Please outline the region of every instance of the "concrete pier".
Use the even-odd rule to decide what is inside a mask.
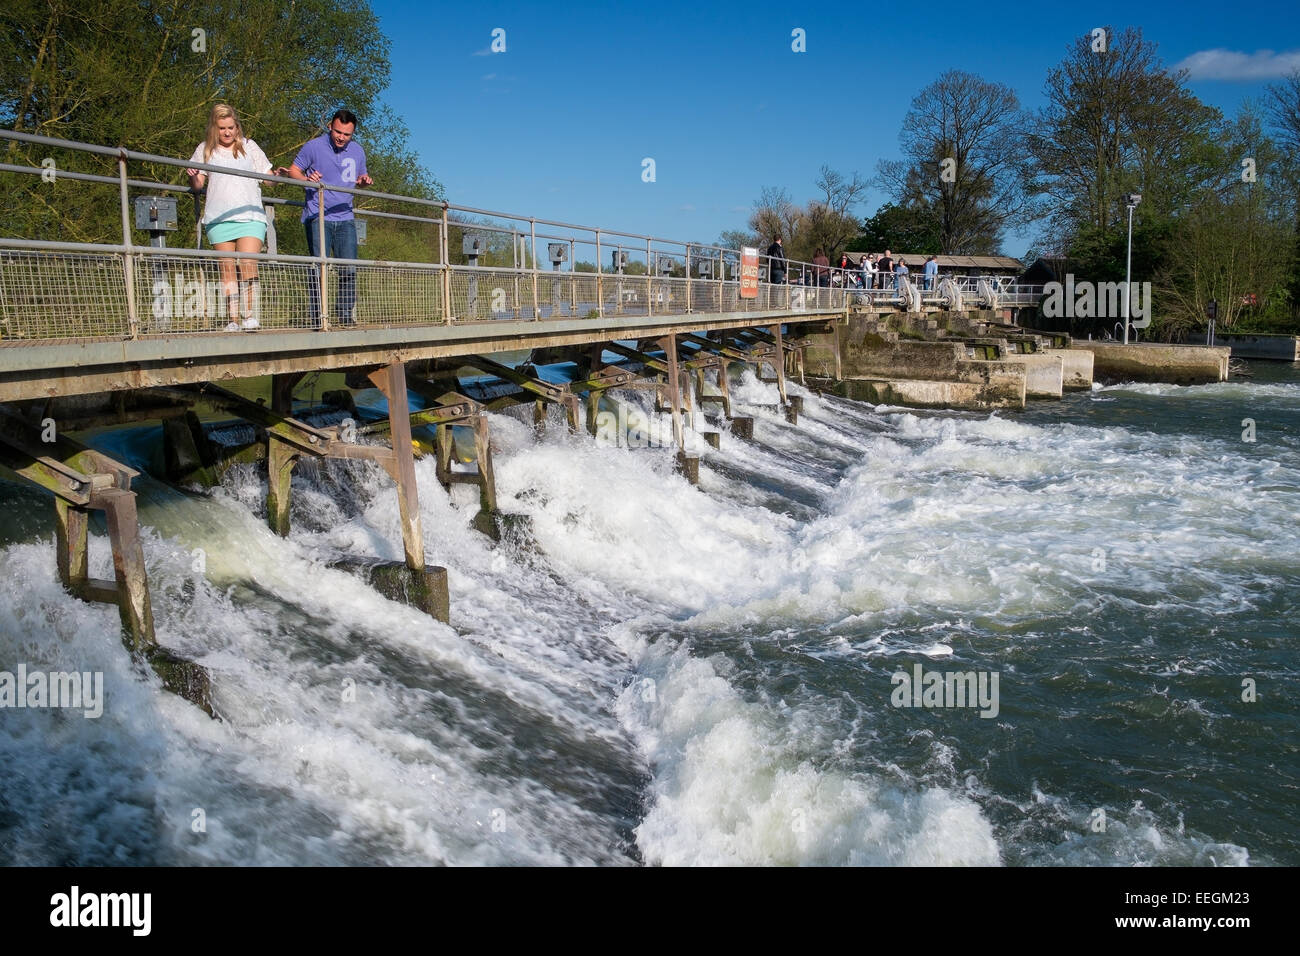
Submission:
[[[805,361],[808,374],[821,378],[866,383],[843,390],[847,397],[862,396],[862,400],[917,406],[980,409],[1025,407],[1030,360],[1041,379],[1059,382],[1061,362],[1018,355],[1004,359],[1005,343],[989,345],[986,350],[970,349],[960,340],[922,341],[900,341],[881,332],[877,321],[857,315],[833,324],[827,333],[809,335],[811,344]],[[1043,381],[1040,387],[1046,390],[1051,382]],[[1057,398],[1061,386],[1055,384]]]
[[[1232,358],[1274,360],[1288,362],[1300,362],[1300,336],[1263,334],[1222,334],[1215,337],[1216,345],[1230,346]]]
[[[1185,385],[1213,383],[1227,380],[1231,349],[1226,346],[1198,346],[1145,343],[1128,345],[1075,340],[1071,348],[1091,352],[1094,358],[1094,373],[1097,380],[1105,382],[1163,382]]]

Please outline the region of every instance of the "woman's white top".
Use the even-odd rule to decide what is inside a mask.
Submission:
[[[206,173],[207,177],[205,206],[202,222],[205,226],[220,222],[266,222],[261,195],[261,182],[255,179],[218,173]],[[230,147],[217,146],[205,162],[203,155],[206,143],[200,143],[191,158],[191,162],[200,162],[259,173],[269,173],[272,167],[261,148],[251,139],[245,139],[242,156],[235,157]]]

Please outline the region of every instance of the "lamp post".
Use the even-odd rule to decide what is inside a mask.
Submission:
[[[1126,260],[1126,276],[1124,296],[1124,313],[1123,344],[1129,344],[1130,309],[1131,295],[1131,259],[1133,211],[1141,200],[1141,195],[1136,193],[1125,194],[1124,200],[1128,211],[1128,234]]]

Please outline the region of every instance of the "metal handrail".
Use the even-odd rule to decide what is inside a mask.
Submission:
[[[741,250],[553,220],[362,188],[324,184],[135,151],[0,129],[0,138],[109,157],[117,161],[118,176],[59,170],[55,175],[69,180],[118,186],[122,218],[121,243],[73,243],[0,238],[0,248],[57,252],[109,253],[121,256],[131,337],[139,335],[133,276],[137,258],[143,264],[164,257],[239,259],[312,266],[320,271],[320,318],[328,329],[328,311],[323,289],[330,271],[361,266],[441,272],[443,321],[453,322],[451,275],[470,275],[470,306],[475,298],[473,275],[514,275],[511,311],[520,315],[526,310],[519,280],[530,278],[533,319],[543,318],[537,287],[548,278],[569,284],[568,307],[579,308],[578,283],[595,280],[595,294],[582,293],[602,318],[612,291],[615,311],[624,315],[623,303],[645,295],[645,313],[650,316],[672,296],[677,310],[696,311],[697,302],[719,308],[729,297],[735,301]],[[437,215],[419,215],[362,208],[354,210],[359,216],[429,224],[439,231],[432,263],[327,257],[323,241],[316,257],[139,246],[133,241],[128,209],[130,189],[196,194],[190,187],[127,177],[127,161],[199,170],[317,191],[318,198],[327,190],[366,198],[413,204]],[[846,311],[852,303],[910,302],[909,287],[885,277],[882,288],[865,288],[846,283],[829,287],[793,281],[824,269],[842,275],[861,271],[785,258],[786,283],[761,282],[763,308],[795,309],[795,290],[800,290],[797,309],[813,311]],[[452,228],[511,236],[513,265],[463,266],[451,262],[447,230]],[[537,248],[538,239],[568,243],[568,269],[546,270]],[[631,262],[645,258],[643,274],[605,268],[602,252],[615,250],[627,253]],[[595,249],[594,271],[577,271],[578,247]],[[1019,300],[1030,292],[1001,280],[995,285],[1003,298]],[[0,171],[44,176],[47,168],[4,163]],[[490,222],[466,222],[450,217],[451,212],[491,217],[514,226]],[[264,196],[264,205],[304,206],[301,200]],[[564,305],[551,284],[551,314]],[[977,286],[978,278],[956,277],[962,289]],[[760,251],[760,266],[769,274],[772,260]],[[551,234],[549,228],[578,231],[589,235]],[[657,266],[671,260],[673,272],[661,273]],[[701,275],[697,265],[712,262],[709,275]],[[919,290],[932,301],[943,301],[930,290]]]

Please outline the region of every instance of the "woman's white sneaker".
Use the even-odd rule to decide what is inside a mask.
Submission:
[[[260,323],[258,319],[250,317],[251,318],[244,319],[241,324],[242,330],[248,332],[260,330]]]

